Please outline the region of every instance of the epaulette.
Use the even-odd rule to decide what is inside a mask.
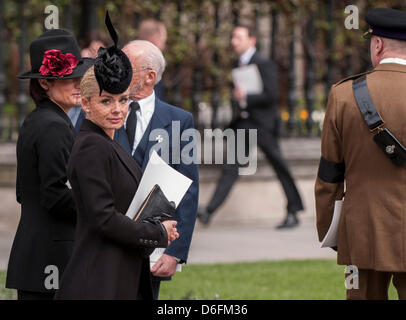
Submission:
[[[334,84],[333,87],[334,87],[340,84],[349,80],[353,80],[358,78],[362,76],[363,75],[368,74],[374,71],[375,70],[371,70],[366,72],[365,72],[353,75],[352,75],[341,80]]]

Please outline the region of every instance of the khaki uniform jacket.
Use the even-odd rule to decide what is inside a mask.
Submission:
[[[343,197],[345,181],[345,198],[339,225],[338,246],[338,265],[354,265],[361,269],[370,269],[380,271],[406,272],[406,166],[396,167],[375,143],[356,103],[352,87],[353,77],[342,81],[332,87],[329,97],[322,133],[321,160],[315,187],[317,226],[320,241],[324,238],[332,220],[334,201]],[[406,66],[391,63],[378,65],[373,71],[367,74],[367,82],[371,97],[386,126],[402,144],[406,146]]]

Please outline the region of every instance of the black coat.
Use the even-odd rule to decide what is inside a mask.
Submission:
[[[249,64],[256,64],[259,70],[263,83],[263,91],[259,94],[247,94],[247,106],[246,110],[249,114],[250,123],[254,122],[257,126],[257,128],[262,128],[272,132],[276,135],[279,135],[280,123],[281,121],[277,107],[278,101],[277,65],[273,62],[264,58],[256,51],[249,62]],[[240,118],[240,114],[241,110],[237,101],[233,99],[232,101],[233,113],[233,120],[232,125],[236,121],[244,120]],[[238,62],[234,62],[234,67],[238,67]]]
[[[35,110],[27,116],[22,125],[17,143],[17,200],[21,205],[21,217],[11,251],[7,274],[6,287],[23,290],[38,292],[51,292],[45,288],[44,282],[46,277],[45,268],[49,265],[57,265],[60,276],[67,264],[73,247],[74,231],[76,216],[75,207],[71,190],[66,185],[67,179],[66,174],[67,162],[75,139],[75,131],[69,118],[60,107],[48,100],[38,104]]]
[[[139,299],[152,299],[149,259],[148,255],[152,252],[151,248],[167,246],[167,234],[161,223],[153,224],[149,222],[136,222],[125,216],[127,210],[138,187],[142,172],[134,159],[115,141],[110,139],[101,128],[90,121],[85,119],[77,136],[68,165],[68,177],[73,191],[78,213],[74,252],[62,279],[60,290],[56,294],[56,299]]]

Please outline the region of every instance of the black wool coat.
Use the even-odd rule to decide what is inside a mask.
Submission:
[[[60,289],[55,296],[59,299],[152,299],[152,295],[149,260],[149,255],[155,247],[166,247],[168,239],[166,231],[161,223],[141,222],[136,222],[125,216],[127,210],[138,187],[142,174],[141,170],[134,159],[115,141],[111,139],[104,131],[91,121],[85,119],[77,136],[68,165],[68,176],[77,206],[78,213],[74,252],[63,276]]]
[[[75,131],[69,118],[61,108],[49,100],[45,100],[38,104],[35,110],[28,115],[22,125],[17,143],[17,177],[16,186],[17,200],[21,205],[21,216],[11,251],[7,273],[6,287],[16,289],[37,292],[54,292],[45,288],[45,281],[49,274],[45,272],[46,267],[52,265],[57,267],[61,276],[68,262],[73,247],[74,231],[76,217],[75,206],[72,193],[66,184],[67,180],[66,170],[68,161],[75,137]]]

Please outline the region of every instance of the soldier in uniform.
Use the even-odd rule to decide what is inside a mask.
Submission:
[[[406,299],[406,175],[405,151],[401,144],[406,145],[406,13],[388,8],[376,8],[367,13],[366,20],[370,27],[363,37],[370,39],[370,52],[373,70],[360,75],[349,77],[332,86],[329,96],[322,134],[321,159],[315,189],[318,233],[320,242],[327,233],[332,219],[335,200],[342,199],[345,194],[339,225],[337,247],[339,265],[352,265],[358,268],[358,289],[347,289],[347,299],[387,299],[389,285],[392,278],[400,299]],[[377,111],[376,117],[371,125],[370,117],[374,112],[363,109],[374,104]],[[356,89],[365,79],[362,96],[359,100],[359,93]]]

